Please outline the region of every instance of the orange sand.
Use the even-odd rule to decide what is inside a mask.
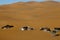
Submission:
[[[29,2],[23,3],[25,2],[20,2],[12,4],[0,6],[0,40],[60,40],[60,36],[56,37],[55,36],[54,38],[52,34],[47,32],[39,31],[39,28],[45,26],[50,27],[52,29],[55,27],[60,27],[60,2],[50,1],[52,2],[48,1],[46,2]],[[31,26],[35,28],[35,30],[31,31],[22,31],[19,29],[23,26],[24,26],[27,25]],[[13,25],[16,27],[6,30],[2,30],[1,27],[5,25],[7,25],[8,24]]]

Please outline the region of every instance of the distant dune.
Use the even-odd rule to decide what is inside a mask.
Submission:
[[[49,28],[58,27],[60,26],[60,2],[52,1],[46,1],[44,2],[19,2],[11,4],[5,5],[0,5],[0,26],[3,27],[1,26],[8,24],[16,26],[14,27],[16,28],[12,28],[10,31],[10,29],[8,30],[4,30],[0,29],[0,40],[57,40],[57,38],[60,39],[60,38],[57,37],[56,39],[51,37],[52,36],[47,33],[44,34],[44,32],[39,33],[41,32],[39,31],[34,30],[36,31],[32,32],[34,31],[29,32],[31,31],[27,32],[28,31],[25,32],[19,31],[19,27],[26,26],[24,25],[29,25],[38,29],[37,30],[39,30],[39,27],[46,26],[51,27]]]

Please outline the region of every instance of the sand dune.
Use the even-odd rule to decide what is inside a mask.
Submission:
[[[43,2],[19,2],[7,5],[4,5],[0,6],[0,40],[60,40],[60,38],[58,37],[53,37],[51,33],[43,32],[44,31],[39,31],[39,28],[45,26],[52,28],[51,29],[55,27],[60,27],[60,2],[50,1],[47,1]],[[35,30],[31,31],[25,31],[23,32],[18,29],[21,27],[26,25],[29,25],[36,28]],[[2,30],[1,27],[5,25],[7,25],[8,24],[16,26],[15,27],[8,30]]]

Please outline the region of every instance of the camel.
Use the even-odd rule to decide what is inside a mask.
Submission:
[[[13,27],[15,27],[10,25],[6,25],[1,28],[3,29],[9,29]]]

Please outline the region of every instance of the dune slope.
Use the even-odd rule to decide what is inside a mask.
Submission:
[[[4,5],[0,6],[0,40],[60,40],[60,38],[58,37],[52,37],[52,34],[47,32],[39,31],[39,28],[45,26],[52,28],[57,27],[59,27],[60,25],[60,2],[50,1],[45,2],[47,1],[43,2],[20,2],[12,4],[6,5]],[[34,27],[36,29],[33,31],[26,31],[22,32],[20,29],[20,27],[24,26],[27,25]],[[13,28],[6,30],[2,30],[1,27],[5,25],[8,25],[6,24],[13,25],[14,25],[14,28]]]

